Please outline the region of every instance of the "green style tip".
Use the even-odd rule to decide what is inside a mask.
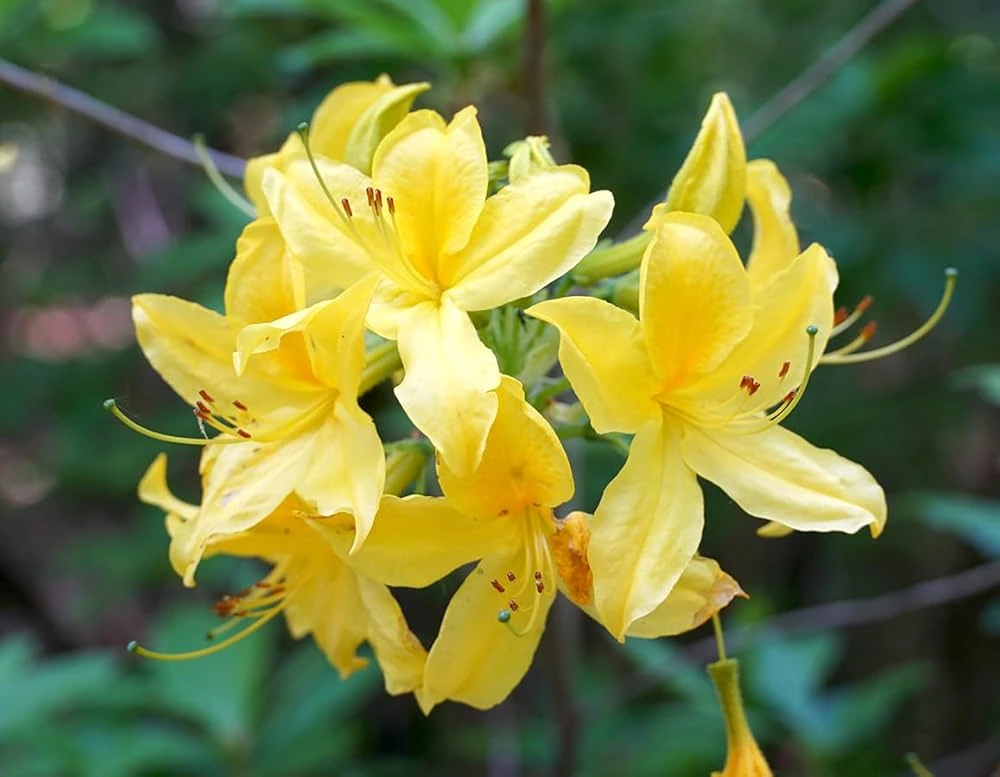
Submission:
[[[512,616],[512,612],[508,609],[503,609],[498,612],[497,616],[497,620],[501,623],[508,623]]]
[[[945,274],[946,278],[952,279],[957,278],[959,274],[959,270],[954,267],[949,267],[945,269]]]
[[[809,325],[805,330],[808,336],[816,336],[819,330],[817,326],[813,325]]]
[[[116,400],[110,398],[103,401],[103,409],[110,411],[114,409],[116,405]]]
[[[126,651],[132,654],[135,654],[138,648],[138,644],[136,640],[131,640],[126,646]]]

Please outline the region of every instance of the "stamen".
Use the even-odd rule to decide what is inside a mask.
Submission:
[[[231,404],[239,410],[246,412],[249,407],[242,402],[238,400],[233,400]]]
[[[515,600],[513,599],[508,601],[508,608],[513,612],[517,612],[519,606]]]
[[[206,402],[210,404],[215,404],[215,399],[204,389],[200,389],[198,393],[201,398]]]
[[[258,214],[254,206],[242,195],[222,176],[207,149],[203,136],[197,134],[193,139],[194,148],[203,169],[210,181],[224,198],[239,210],[251,218],[256,218]]]
[[[505,590],[504,586],[495,578],[490,581],[492,586],[498,593],[504,593],[506,589]]]
[[[348,198],[344,197],[341,201],[341,205],[344,211],[349,218],[353,218],[353,213]]]
[[[736,429],[739,433],[751,434],[767,430],[781,423],[795,408],[804,394],[812,373],[812,368],[814,359],[816,338],[818,334],[818,327],[810,325],[806,330],[809,341],[802,379],[797,389],[786,394],[777,410],[767,416],[760,422],[748,427]]]
[[[958,270],[954,268],[948,268],[945,272],[946,279],[945,288],[937,307],[926,321],[909,335],[889,345],[869,351],[858,353],[833,353],[823,356],[819,362],[829,364],[842,364],[857,363],[877,359],[894,354],[906,348],[920,340],[938,324],[949,306],[957,282]]]
[[[508,571],[506,576],[509,582],[513,582],[517,579],[515,573],[512,571]]]
[[[104,402],[104,408],[109,411],[123,424],[134,431],[147,437],[163,442],[175,444],[203,446],[209,444],[229,444],[241,442],[244,440],[231,437],[214,436],[210,438],[187,437],[161,433],[143,426],[125,414],[117,405],[116,400],[110,398]],[[211,423],[211,417],[205,417],[196,409],[199,419]],[[215,423],[212,428],[220,428]]]
[[[201,649],[179,653],[167,653],[149,650],[141,646],[135,641],[129,642],[127,646],[128,652],[149,659],[165,661],[184,661],[203,657],[217,653],[238,642],[260,629],[284,610],[288,600],[287,599],[266,612],[244,629],[219,643]]]
[[[779,379],[785,378],[789,371],[791,365],[789,361],[784,361],[779,371],[778,375]]]
[[[857,305],[848,317],[845,308],[839,308],[834,317],[834,326],[831,331],[830,338],[835,337],[848,329],[856,323],[872,304],[875,299],[870,295],[865,295]]]
[[[826,354],[824,358],[832,356],[840,356],[849,354],[855,352],[869,342],[872,338],[877,328],[877,321],[870,321],[862,329],[859,335],[847,345]]]

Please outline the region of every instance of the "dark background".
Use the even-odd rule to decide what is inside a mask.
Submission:
[[[168,567],[161,515],[136,503],[135,484],[159,446],[116,425],[101,409],[102,399],[116,395],[156,428],[183,429],[189,414],[144,362],[132,337],[127,296],[140,290],[173,293],[215,306],[243,217],[218,196],[198,169],[138,145],[38,98],[0,90],[0,633],[0,774],[10,777],[405,775],[705,775],[724,761],[722,723],[701,665],[713,657],[707,629],[683,639],[617,644],[571,608],[557,608],[530,675],[507,703],[486,714],[446,704],[425,720],[410,697],[388,698],[373,667],[342,683],[311,644],[294,644],[277,625],[214,658],[174,666],[129,660],[122,647],[131,638],[172,650],[199,646],[213,598],[253,578],[254,569],[220,560],[206,565],[197,590],[185,591]],[[732,646],[743,656],[748,705],[758,737],[781,775],[903,775],[905,752],[916,750],[940,777],[986,777],[1000,764],[1000,485],[998,481],[1000,249],[1000,6],[987,0],[918,1],[796,108],[762,129],[749,154],[774,158],[789,178],[803,241],[821,241],[840,262],[842,304],[874,294],[879,345],[913,330],[936,305],[947,265],[961,269],[957,295],[943,323],[921,344],[882,362],[821,369],[788,426],[868,467],[887,489],[891,515],[883,538],[806,535],[767,541],[754,538],[756,524],[710,486],[704,552],[719,559],[753,596],[726,611]],[[713,90],[728,90],[743,121],[838,40],[875,5],[864,0],[676,0],[546,3],[544,68],[525,78],[525,12],[520,0],[0,0],[0,51],[7,60],[54,77],[186,138],[201,131],[213,146],[244,157],[272,150],[336,83],[390,73],[397,82],[429,78],[435,87],[417,103],[446,112],[477,102],[492,155],[542,123],[560,159],[582,163],[618,200],[611,234],[620,234],[663,191],[686,152]],[[608,445],[574,446],[581,506],[590,507],[621,460]],[[426,645],[455,582],[402,597]],[[194,453],[170,451],[179,492],[197,498]],[[843,599],[844,607],[781,618],[779,614]],[[384,390],[367,404],[377,414],[392,410]]]

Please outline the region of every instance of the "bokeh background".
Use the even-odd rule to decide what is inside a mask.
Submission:
[[[312,644],[292,642],[277,624],[218,656],[184,664],[143,663],[124,654],[129,638],[168,650],[199,646],[215,597],[254,579],[254,568],[222,560],[206,564],[197,590],[185,591],[169,569],[161,515],[136,503],[135,484],[159,446],[118,426],[100,407],[114,395],[156,428],[183,429],[191,417],[143,361],[131,333],[128,296],[141,290],[173,293],[216,306],[242,219],[194,167],[148,150],[53,104],[6,88],[0,90],[0,774],[9,777],[424,775],[705,775],[724,760],[723,728],[702,664],[713,657],[707,629],[679,640],[617,644],[571,608],[557,608],[529,676],[507,703],[485,714],[446,704],[425,720],[411,698],[387,698],[374,666],[342,683]],[[1000,6],[990,0],[918,1],[790,113],[761,127],[749,152],[775,159],[791,180],[802,237],[825,244],[841,264],[840,302],[850,306],[871,292],[881,344],[909,332],[935,307],[947,265],[962,271],[954,305],[932,336],[891,360],[819,371],[789,426],[867,466],[887,488],[891,519],[883,537],[800,536],[767,541],[754,537],[756,524],[710,486],[704,552],[719,559],[753,596],[725,612],[733,648],[743,657],[747,701],[755,728],[779,775],[905,775],[904,753],[916,750],[940,777],[986,777],[1000,765],[1000,315]],[[430,79],[435,87],[418,103],[447,112],[478,103],[492,155],[530,130],[546,129],[560,159],[583,163],[619,203],[610,234],[623,234],[665,187],[686,152],[713,90],[727,89],[745,121],[876,5],[870,0],[621,0],[553,0],[544,5],[544,67],[525,66],[525,5],[519,0],[0,0],[0,51],[5,59],[56,78],[184,137],[203,132],[212,146],[243,157],[270,151],[339,82],[390,73],[397,82]],[[592,443],[572,448],[580,473],[578,505],[590,508],[621,460],[611,447]],[[426,643],[456,582],[402,598]],[[177,490],[196,499],[195,453],[171,451]],[[377,415],[391,411],[388,392],[376,392],[367,405]]]

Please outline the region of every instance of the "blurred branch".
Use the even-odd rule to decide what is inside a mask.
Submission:
[[[764,103],[741,127],[745,142],[748,146],[774,124],[819,88],[842,68],[854,56],[918,0],[883,0],[846,33],[815,62]],[[631,220],[622,233],[623,238],[638,233],[649,212],[662,198],[657,198]]]
[[[968,598],[1000,586],[1000,559],[955,574],[921,582],[897,591],[869,598],[843,601],[809,607],[778,615],[759,625],[733,629],[726,634],[732,652],[736,652],[760,634],[791,633],[815,630],[836,629],[885,621],[922,609]],[[684,653],[698,662],[711,659],[715,654],[715,637],[706,637],[687,646]]]
[[[743,132],[748,145],[832,77],[862,49],[913,5],[917,0],[883,0],[842,37],[815,62],[765,103],[744,123]]]
[[[545,73],[545,23],[544,0],[526,0],[526,21],[523,57],[523,76],[528,105],[527,133],[533,135],[547,135]]]
[[[44,98],[61,107],[92,120],[116,133],[136,141],[154,150],[176,159],[201,167],[201,163],[193,143],[105,103],[49,77],[27,70],[0,58],[0,82],[18,91]],[[235,178],[242,178],[245,166],[244,159],[216,150],[205,149],[218,169],[226,175]]]

